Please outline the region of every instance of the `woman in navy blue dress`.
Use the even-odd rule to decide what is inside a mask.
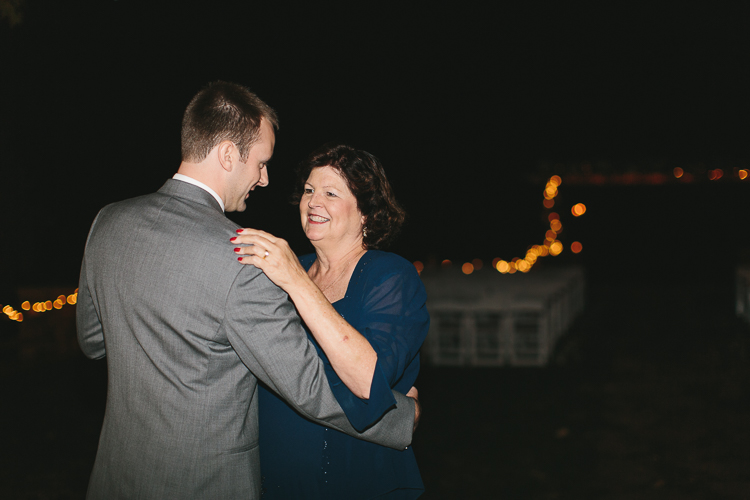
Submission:
[[[242,261],[262,268],[269,278],[288,292],[308,328],[308,335],[325,364],[327,377],[340,402],[344,398],[353,403],[358,411],[346,413],[355,428],[365,428],[381,417],[383,402],[368,401],[371,388],[387,385],[404,394],[414,385],[419,369],[419,350],[429,327],[425,289],[413,265],[397,255],[378,250],[393,238],[405,216],[395,199],[380,162],[369,153],[338,144],[314,151],[301,166],[295,199],[299,205],[302,226],[316,253],[297,258],[284,241],[261,231],[246,228],[234,241],[252,246],[241,247]],[[259,402],[261,467],[264,499],[415,499],[424,489],[412,448],[399,451],[362,441],[304,419],[270,391],[261,388]],[[335,320],[336,328],[321,328]]]

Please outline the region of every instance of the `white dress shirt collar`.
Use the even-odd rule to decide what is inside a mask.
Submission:
[[[173,179],[183,181],[189,183],[198,187],[206,191],[214,197],[220,205],[223,212],[225,211],[225,206],[223,201],[220,197],[215,191],[205,184],[195,179],[179,173],[174,174]]]

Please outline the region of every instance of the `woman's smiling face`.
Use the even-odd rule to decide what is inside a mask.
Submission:
[[[364,219],[357,206],[356,198],[351,192],[344,178],[333,168],[329,166],[313,168],[306,182],[299,206],[302,226],[308,239],[313,242],[324,240],[345,242],[351,240],[362,239],[362,227],[364,223]]]

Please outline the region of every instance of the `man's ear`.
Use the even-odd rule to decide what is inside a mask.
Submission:
[[[233,142],[225,140],[218,145],[216,152],[220,164],[225,171],[231,172],[239,159],[239,153],[237,148]]]

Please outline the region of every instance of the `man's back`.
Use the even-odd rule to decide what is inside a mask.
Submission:
[[[243,267],[234,259],[227,241],[236,226],[225,218],[211,196],[197,187],[177,181],[168,181],[179,197],[162,192],[107,206],[98,217],[89,236],[82,274],[91,296],[103,329],[109,373],[107,408],[89,494],[96,498],[115,498],[119,495],[148,498],[241,497],[259,488],[250,472],[258,470],[256,409],[252,409],[257,381],[232,348],[222,325],[232,284]],[[263,274],[254,268],[255,279],[264,282],[263,293],[274,291]],[[106,353],[83,340],[84,351],[90,345],[89,355],[100,357]]]

